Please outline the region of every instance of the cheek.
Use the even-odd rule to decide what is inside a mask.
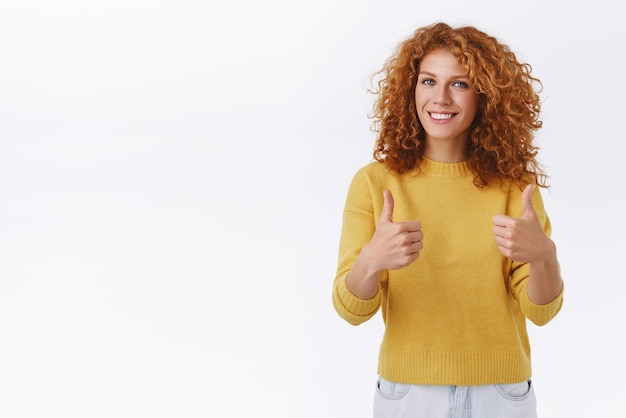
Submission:
[[[423,111],[424,106],[428,105],[429,99],[423,94],[416,94],[414,100],[415,106],[418,113],[422,111]]]
[[[416,104],[420,104],[424,105],[425,104],[431,99],[432,93],[429,89],[425,88],[420,88],[419,84],[414,90],[414,92],[413,96]]]
[[[467,102],[465,107],[468,114],[471,115],[472,119],[474,119],[478,111],[479,103],[478,104],[478,99],[479,98],[476,97],[472,98],[468,98]]]

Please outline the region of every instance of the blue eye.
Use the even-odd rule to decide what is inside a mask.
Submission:
[[[461,81],[457,81],[453,83],[453,86],[461,88],[467,88],[470,86],[466,83]]]
[[[434,85],[435,83],[436,82],[432,79],[424,79],[423,81],[422,79],[422,84],[427,85]]]

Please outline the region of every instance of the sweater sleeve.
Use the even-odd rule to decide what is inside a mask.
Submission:
[[[517,263],[513,262],[511,272],[511,289],[520,305],[522,311],[527,318],[537,325],[542,326],[546,324],[556,316],[562,307],[564,289],[562,288],[558,296],[550,302],[544,305],[538,305],[532,302],[527,293],[527,287],[530,267],[528,263]],[[552,232],[550,220],[545,211],[544,204],[539,192],[536,187],[533,196],[533,205],[538,216],[542,227],[546,235],[550,237]]]
[[[354,177],[348,191],[343,214],[343,222],[340,240],[338,266],[334,283],[332,297],[334,308],[340,316],[352,325],[358,325],[366,321],[375,315],[380,306],[381,295],[380,289],[372,299],[364,300],[356,297],[348,289],[345,282],[347,275],[352,268],[363,247],[370,241],[375,231],[376,224],[374,214],[370,181],[362,168]]]

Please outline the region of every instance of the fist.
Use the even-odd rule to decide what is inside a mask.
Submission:
[[[419,257],[419,254],[423,247],[423,241],[424,235],[421,229],[421,223],[415,220],[400,222],[393,222],[394,200],[390,191],[384,189],[383,193],[384,203],[382,212],[378,222],[376,230],[373,237],[368,246],[368,251],[376,265],[378,270],[393,270],[402,268],[411,264]]]
[[[551,245],[552,241],[547,236],[543,230],[533,206],[532,199],[533,185],[527,185],[522,193],[522,212],[521,217],[517,218],[504,215],[496,215],[493,219],[493,226],[492,230],[494,234],[496,243],[500,252],[505,256],[513,261],[522,263],[539,261],[546,253],[547,246]]]

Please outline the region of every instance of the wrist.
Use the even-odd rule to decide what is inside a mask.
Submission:
[[[557,260],[556,247],[555,243],[549,238],[547,236],[545,240],[541,245],[537,246],[538,251],[533,259],[529,261],[531,265],[547,267],[553,266],[558,264]]]
[[[377,257],[377,251],[371,247],[371,244],[366,244],[362,249],[355,263],[355,268],[357,265],[363,276],[370,277],[378,277],[383,270],[385,270],[381,265],[381,261]]]

